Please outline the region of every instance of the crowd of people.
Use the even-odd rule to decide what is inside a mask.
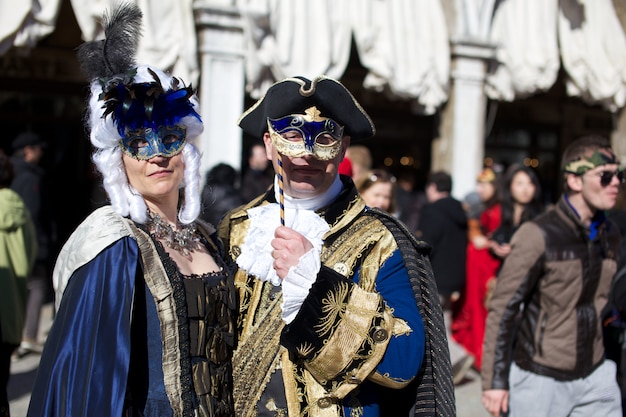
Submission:
[[[194,90],[182,80],[153,66],[134,62],[143,17],[136,4],[118,4],[104,19],[106,39],[83,43],[77,54],[90,85],[86,122],[96,167],[110,203],[93,210],[55,254],[55,233],[38,162],[45,148],[39,137],[29,132],[15,138],[13,159],[0,152],[0,384],[0,417],[10,416],[6,390],[11,360],[32,353],[42,354],[29,406],[28,416],[94,415],[137,416],[456,416],[454,388],[472,366],[481,373],[483,405],[493,417],[596,415],[622,417],[621,351],[626,293],[625,208],[614,210],[624,181],[624,172],[607,138],[591,135],[572,141],[562,154],[563,194],[555,205],[543,200],[540,180],[532,168],[514,163],[502,170],[490,165],[477,174],[475,191],[462,202],[454,198],[452,175],[443,171],[430,172],[423,190],[412,190],[413,183],[373,164],[368,148],[359,142],[375,136],[374,122],[341,82],[324,76],[285,78],[274,85],[236,121],[242,130],[259,141],[250,147],[243,176],[228,164],[217,164],[202,178],[197,140],[204,128]],[[40,308],[50,287],[54,286],[55,318],[42,351],[37,337]]]
[[[534,168],[515,163],[504,169],[497,165],[484,168],[476,177],[476,189],[462,203],[451,196],[452,179],[446,172],[433,172],[428,177],[425,188],[426,201],[418,207],[417,235],[431,246],[429,257],[435,277],[445,320],[454,383],[458,384],[473,366],[482,376],[484,406],[493,416],[562,415],[621,415],[624,395],[622,349],[625,327],[624,316],[626,293],[626,255],[624,234],[626,213],[623,170],[606,138],[590,135],[574,141],[566,148],[562,157],[563,195],[556,204],[544,201],[540,181]],[[364,174],[354,179],[361,196],[368,206],[388,211],[397,216],[403,209],[397,206],[395,178],[385,169],[367,169]]]

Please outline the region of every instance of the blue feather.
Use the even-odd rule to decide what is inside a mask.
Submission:
[[[127,129],[133,129],[152,127],[177,125],[182,118],[189,116],[200,118],[189,99],[193,94],[192,86],[165,91],[157,81],[149,83],[125,84],[120,82],[112,86],[103,96],[105,111],[103,117],[111,115],[122,137]]]

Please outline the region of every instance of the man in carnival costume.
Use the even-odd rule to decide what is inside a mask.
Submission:
[[[233,361],[235,389],[236,416],[407,416],[411,413],[427,416],[451,416],[455,414],[454,394],[443,318],[425,244],[417,241],[403,225],[384,212],[366,207],[350,178],[338,175],[338,167],[350,142],[374,136],[373,122],[345,87],[333,79],[319,77],[312,80],[297,76],[278,82],[240,118],[239,125],[247,133],[263,139],[268,157],[272,160],[276,174],[274,187],[248,204],[229,213],[218,229],[230,255],[240,268],[234,279],[240,295],[239,346]]]
[[[113,10],[104,24],[106,39],[85,44],[78,52],[82,67],[91,80],[88,119],[91,142],[95,148],[93,159],[104,180],[104,186],[112,205],[95,210],[77,229],[60,252],[53,275],[58,312],[45,346],[30,403],[29,416],[233,416],[231,354],[234,345],[236,304],[232,279],[214,228],[196,220],[200,212],[200,153],[193,144],[204,128],[197,112],[198,101],[191,87],[155,68],[133,63],[142,15],[136,5],[124,4]]]

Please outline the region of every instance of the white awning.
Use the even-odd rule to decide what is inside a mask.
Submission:
[[[161,0],[157,1],[143,0],[134,0],[144,14],[142,25],[143,30],[138,49],[136,60],[138,64],[148,64],[169,72],[189,83],[197,84],[199,77],[199,67],[197,57],[197,41],[193,11],[193,0]],[[102,29],[98,23],[103,12],[119,2],[115,0],[71,0],[73,10],[85,41],[103,37]]]
[[[485,90],[489,98],[497,100],[510,101],[549,89],[557,79],[560,63],[557,34],[557,22],[558,0],[507,0],[500,3],[496,10],[491,27],[490,41],[497,46],[496,53],[497,64],[486,78]]]
[[[616,111],[626,103],[626,37],[615,12],[612,0],[561,0],[561,7],[559,15],[559,37],[563,66],[568,76],[566,81],[567,93],[573,96],[579,96],[588,103],[599,104],[612,111]]]
[[[238,5],[244,17],[248,51],[246,59],[247,91],[254,97],[260,97],[273,82],[289,76],[300,75],[308,77],[324,74],[334,78],[341,78],[348,63],[352,38],[354,36],[361,63],[369,72],[364,81],[364,87],[389,92],[395,96],[413,100],[429,114],[448,99],[449,68],[450,54],[446,25],[442,9],[438,0],[328,0],[312,2],[307,0],[239,0]]]
[[[428,115],[447,101],[450,78],[450,54],[448,33],[441,3],[447,0],[236,0],[243,16],[247,42],[246,68],[247,90],[253,97],[259,97],[276,80],[295,75],[312,77],[322,74],[341,79],[348,64],[352,39],[354,39],[361,62],[368,72],[364,80],[364,88],[388,92],[393,96],[411,100]],[[507,0],[499,2],[493,18],[489,41],[498,45],[497,63],[487,78],[485,90],[491,99],[511,101],[549,89],[555,82],[561,63],[566,75],[567,92],[593,104],[601,104],[613,111],[626,105],[626,37],[617,17],[611,0]],[[197,43],[192,0],[134,0],[144,12],[144,35],[140,40],[137,62],[150,64],[171,72],[196,85],[199,78]],[[0,55],[12,47],[31,48],[55,29],[61,0],[41,0],[21,1],[1,0],[0,5]],[[70,0],[84,40],[92,40],[102,35],[98,21],[104,10],[111,7],[115,0]]]
[[[199,77],[199,68],[197,58],[197,45],[192,0],[135,0],[144,13],[143,26],[143,35],[140,40],[137,56],[137,63],[150,64],[179,76],[187,83],[197,84]],[[0,55],[12,47],[32,48],[44,37],[53,32],[56,26],[61,0],[1,0],[0,5]],[[88,41],[104,36],[99,21],[104,11],[111,8],[116,0],[71,0],[73,11],[82,33],[83,40]]]
[[[34,0],[28,1],[24,0],[14,1],[0,1],[0,55],[6,53],[11,47],[26,48],[31,48],[35,46],[39,40],[53,32],[55,28],[61,2],[61,0]]]
[[[492,99],[510,101],[550,89],[556,80],[561,63],[565,69],[567,93],[581,98],[591,104],[601,104],[612,112],[624,106],[626,99],[626,37],[618,19],[611,0],[507,0],[499,4],[494,16],[490,37],[491,41],[498,45],[497,54],[497,64],[486,80],[486,93]]]
[[[353,17],[354,15],[353,29],[357,48],[361,62],[369,71],[364,81],[364,87],[380,91],[389,91],[393,96],[414,100],[425,114],[433,114],[437,108],[447,101],[450,72],[450,52],[448,34],[445,18],[440,2],[432,0],[399,0],[382,2],[377,0],[365,2],[354,0]]]
[[[244,33],[246,41],[246,90],[255,98],[261,97],[274,81],[298,75],[310,78],[322,74],[339,79],[347,67],[350,52],[351,28],[348,22],[350,0],[321,0],[317,1],[297,0],[239,0],[237,4],[244,20]]]

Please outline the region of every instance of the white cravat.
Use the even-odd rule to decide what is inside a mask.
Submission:
[[[274,203],[249,209],[248,214],[250,221],[250,226],[241,248],[241,253],[236,261],[239,267],[263,281],[270,281],[274,286],[282,285],[283,296],[282,313],[283,318],[288,324],[295,318],[311,286],[316,278],[321,266],[320,255],[323,242],[322,237],[329,229],[329,225],[314,211],[327,205],[337,197],[343,188],[338,175],[329,189],[317,196],[304,199],[298,199],[285,195],[285,225],[302,234],[312,243],[313,248],[301,257],[297,265],[291,268],[282,283],[272,266],[273,262],[271,242],[274,238],[275,229],[280,225],[280,209],[278,204]],[[277,179],[275,179],[276,200],[279,200]]]

